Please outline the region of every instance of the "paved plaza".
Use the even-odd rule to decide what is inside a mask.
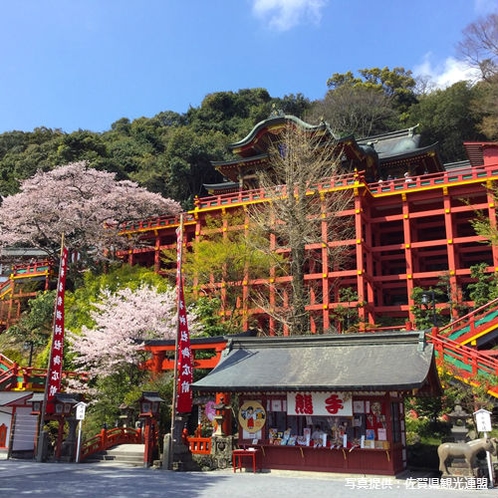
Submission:
[[[478,489],[469,489],[467,484],[449,483],[419,474],[396,479],[392,477],[344,475],[303,472],[272,471],[256,473],[242,471],[235,473],[230,469],[208,472],[176,472],[159,469],[134,467],[109,463],[84,464],[68,463],[40,463],[29,460],[10,460],[0,459],[0,497],[15,498],[27,496],[42,498],[121,498],[162,497],[166,498],[263,497],[281,496],[287,498],[301,498],[308,496],[315,498],[380,498],[404,496],[418,498],[484,496],[498,496],[498,489],[489,489],[478,481],[474,484]]]

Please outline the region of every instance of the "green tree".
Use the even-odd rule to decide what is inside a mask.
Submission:
[[[21,182],[32,176],[39,170],[49,171],[57,164],[57,150],[61,143],[64,135],[60,130],[53,130],[46,128],[37,128],[32,132],[9,132],[0,135],[0,192],[3,196],[17,193]]]
[[[200,296],[196,301],[196,314],[203,326],[203,335],[212,337],[225,335],[231,333],[230,327],[230,323],[223,322],[220,317],[221,305],[221,299],[213,296]]]
[[[347,306],[339,305],[334,310],[334,314],[337,318],[342,332],[349,333],[347,332],[357,331],[359,321],[358,308],[352,308],[350,303],[358,301],[358,295],[354,288],[349,287],[339,289],[339,301],[342,303],[347,303]]]
[[[329,123],[337,135],[355,135],[358,139],[390,131],[406,121],[408,109],[418,101],[414,91],[416,84],[411,72],[399,67],[392,69],[384,68],[359,69],[359,76],[355,76],[351,71],[344,73],[334,73],[327,82],[329,90],[323,100],[315,103],[313,110],[310,114],[315,120],[323,119]]]
[[[442,310],[435,305],[438,303],[443,302],[446,297],[444,291],[437,287],[433,289],[431,288],[427,290],[419,287],[414,287],[412,294],[412,298],[415,304],[412,306],[411,310],[415,318],[415,326],[417,330],[426,330],[431,329],[434,325],[441,326],[443,321],[442,314]],[[432,302],[432,296],[434,296],[434,302]]]
[[[498,245],[498,228],[496,224],[496,219],[490,219],[488,212],[476,211],[474,219],[470,220],[470,222],[477,235],[483,237],[487,243],[493,246]],[[492,186],[491,192],[495,203],[498,199],[498,189]]]
[[[73,162],[85,160],[92,163],[95,168],[102,159],[107,157],[107,152],[105,144],[99,134],[88,131],[80,130],[63,136],[62,141],[57,150],[57,154],[56,158],[57,164],[67,164]]]
[[[272,98],[266,89],[258,88],[253,89],[243,89],[236,92],[218,92],[206,95],[199,108],[192,108],[187,112],[188,120],[193,130],[197,133],[206,133],[212,131],[217,131],[228,137],[233,138],[249,132],[256,122],[269,116],[271,109]]]
[[[277,109],[281,110],[287,115],[292,115],[302,119],[306,117],[312,106],[311,101],[302,94],[298,93],[299,94],[294,94],[286,95],[282,98],[277,98],[273,99],[273,106]],[[268,116],[266,115],[261,117],[265,120]],[[256,122],[260,120],[254,121]]]
[[[166,162],[168,166],[167,179],[167,188],[173,198],[182,200],[184,208],[192,208],[195,197],[205,194],[204,184],[215,183],[222,181],[221,175],[213,169],[211,161],[219,158],[226,154],[227,138],[220,132],[213,131],[200,134],[196,133],[192,127],[182,127],[174,130],[169,139],[166,150]]]
[[[487,265],[486,263],[470,266],[471,273],[471,277],[476,280],[468,285],[470,299],[474,302],[474,307],[476,308],[480,307],[497,298],[498,296],[498,275],[495,273],[491,273],[487,272]]]
[[[472,105],[474,110],[473,115],[481,121],[476,125],[477,130],[482,133],[487,140],[498,140],[498,73],[480,82],[475,85],[475,95],[472,101]]]
[[[18,323],[10,327],[5,333],[6,335],[16,339],[17,351],[24,356],[28,353],[33,355],[31,365],[40,368],[46,368],[47,364],[47,353],[46,349],[52,333],[56,291],[46,291],[40,293],[35,297],[28,301],[28,309],[22,314]]]
[[[270,257],[255,244],[254,235],[242,229],[244,225],[244,212],[227,213],[221,218],[207,217],[202,236],[192,241],[190,250],[184,254],[183,268],[187,286],[193,290],[193,294],[200,297],[203,313],[200,320],[216,332],[223,330],[231,333],[240,331],[242,316],[238,307],[243,291],[243,281],[250,278],[254,279],[267,277],[275,260],[280,260],[278,254]],[[168,250],[163,253],[166,264],[174,268],[176,260],[176,250]],[[217,312],[225,310],[229,318],[224,320],[223,326]],[[222,285],[213,286],[212,282],[218,282]],[[172,282],[174,278],[172,270],[170,277]],[[225,226],[232,227],[225,231]],[[228,287],[231,292],[224,292]]]
[[[463,141],[478,141],[484,138],[478,131],[478,125],[480,118],[475,116],[473,104],[476,93],[475,88],[467,82],[461,81],[443,90],[436,90],[420,97],[419,103],[412,106],[409,111],[410,116],[408,124],[413,125],[420,124],[420,131],[422,136],[421,145],[427,145],[437,142],[440,155],[443,162],[449,162],[467,159]]]
[[[156,273],[151,269],[135,265],[122,264],[115,262],[110,266],[106,272],[101,273],[97,273],[90,271],[84,273],[82,284],[72,292],[66,293],[65,303],[66,315],[65,317],[66,327],[76,333],[84,326],[90,328],[95,325],[91,317],[91,312],[95,309],[93,303],[98,302],[103,290],[108,289],[110,293],[115,293],[122,289],[127,288],[134,290],[138,289],[142,285],[148,285],[158,289],[159,293],[165,291],[168,287],[168,282],[161,276]]]

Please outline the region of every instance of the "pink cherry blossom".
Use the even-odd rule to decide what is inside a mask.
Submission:
[[[66,244],[72,251],[91,254],[95,258],[102,256],[106,250],[119,247],[126,243],[126,239],[119,236],[119,225],[123,222],[163,215],[176,215],[182,210],[177,202],[147,191],[131,181],[117,181],[114,174],[89,167],[85,162],[77,162],[46,172],[40,171],[31,178],[22,182],[19,193],[3,199],[0,209],[0,246],[10,246],[18,244],[44,249],[50,256],[57,255],[63,233]]]
[[[174,339],[177,332],[176,290],[172,289],[162,292],[148,286],[142,286],[135,290],[127,288],[112,293],[108,290],[103,291],[99,302],[94,304],[94,309],[91,314],[96,326],[91,328],[84,326],[79,334],[68,331],[67,336],[70,344],[69,349],[77,354],[76,363],[92,377],[105,377],[130,364],[138,366],[139,362],[145,358],[142,346],[145,339]],[[200,331],[200,326],[196,321],[195,313],[189,312],[188,319],[190,331],[194,335]]]

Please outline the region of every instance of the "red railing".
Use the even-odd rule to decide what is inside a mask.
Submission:
[[[3,368],[5,370],[11,369],[16,363],[11,360],[7,357],[1,353],[0,354],[0,364]]]
[[[122,233],[133,232],[131,233],[172,226],[178,226],[180,223],[180,216],[165,215],[167,216],[163,216],[142,220],[137,220],[123,223],[120,228]],[[194,221],[193,216],[187,213],[185,221]]]
[[[233,193],[229,193],[199,198],[195,199],[195,209],[202,209],[217,208],[220,206],[243,204],[253,202],[259,202],[274,199],[276,192],[279,195],[286,195],[287,187],[284,185],[269,190],[261,189],[243,190]],[[179,216],[163,216],[149,219],[133,221],[124,223],[121,228],[123,233],[130,232],[138,232],[170,226],[176,226],[180,224]],[[326,179],[316,184],[309,192],[345,188],[349,188],[357,182],[361,177],[361,173],[353,173],[345,175],[340,175],[334,178]],[[187,212],[185,222],[195,222],[195,218],[193,212]]]
[[[12,281],[13,280],[9,279],[2,282],[0,282],[0,299],[2,299],[8,294],[13,291]]]
[[[455,183],[475,182],[476,180],[483,181],[489,178],[494,178],[498,176],[498,165],[493,165],[456,169],[443,172],[427,174],[410,178],[408,182],[405,178],[396,179],[375,183],[369,184],[369,190],[374,194],[385,194],[396,193],[417,188],[432,188]]]
[[[205,209],[236,204],[244,204],[254,202],[260,202],[273,199],[276,194],[284,196],[287,195],[287,186],[283,185],[266,190],[262,189],[244,190],[236,192],[204,197],[197,199],[195,205],[196,209]],[[334,189],[348,188],[354,185],[356,181],[363,180],[362,173],[351,173],[323,180],[310,188],[310,192],[331,190]]]
[[[441,334],[441,330],[434,328],[431,333],[426,333],[427,340],[434,345],[435,352],[438,359],[452,366],[452,373],[463,380],[470,380],[477,375],[498,376],[498,360],[482,351],[464,345]],[[400,327],[381,327],[376,329],[366,329],[366,332],[374,333],[390,330],[400,330]],[[489,393],[498,398],[498,385],[491,387]],[[468,317],[461,317],[464,320]],[[445,329],[450,326],[446,326]]]
[[[18,372],[19,368],[17,364],[4,355],[0,353],[0,390],[9,390],[16,387],[17,381]]]
[[[433,333],[427,335],[428,341],[434,344],[435,351],[440,358],[443,358],[458,367],[461,372],[463,377],[468,377],[480,374],[485,374],[498,376],[498,361],[476,349],[462,345],[458,342],[448,338]]]
[[[478,323],[491,313],[498,311],[498,298],[497,298],[456,320],[441,328],[438,335],[449,337],[454,335],[468,327],[470,329],[454,340],[460,343],[468,342],[471,338],[480,332],[489,328],[492,322]]]
[[[28,367],[20,367],[19,365],[0,353],[0,389],[7,390],[17,389],[24,390],[43,391],[46,379],[47,369]],[[78,379],[83,381],[87,380],[86,374],[73,372],[63,371],[63,379]]]
[[[142,438],[142,433],[141,429],[128,428],[124,427],[122,428],[102,429],[100,433],[84,442],[82,445],[80,453],[80,462],[95,454],[120,444],[139,444],[143,443]],[[211,451],[212,441],[210,437],[196,437],[187,437],[190,450],[192,454],[210,455]]]
[[[29,263],[14,265],[12,271],[12,278],[21,277],[29,277],[44,276],[48,274],[52,269],[52,262],[49,260],[36,260]]]
[[[143,442],[141,429],[137,429],[126,427],[118,427],[120,428],[102,429],[100,433],[86,441],[82,444],[80,454],[80,461],[84,460],[90,456],[99,452],[120,444],[140,444]]]
[[[476,349],[461,344],[446,337],[438,335],[437,333],[427,334],[427,338],[434,346],[437,357],[448,364],[453,366],[453,372],[449,372],[462,380],[471,382],[478,375],[482,375],[495,377],[498,376],[498,360]],[[490,387],[488,393],[498,398],[498,385]]]
[[[200,454],[207,455],[211,454],[212,441],[210,437],[190,437],[190,435],[187,439],[189,446],[190,452],[193,454]]]
[[[314,185],[310,191],[325,191],[344,188],[349,188],[358,182],[367,186],[372,195],[397,193],[415,188],[433,188],[456,183],[482,181],[486,179],[498,177],[498,165],[489,165],[470,168],[465,168],[423,175],[414,177],[407,181],[403,178],[388,181],[366,184],[361,172],[347,174],[324,180]],[[274,198],[276,190],[281,195],[286,195],[286,186],[281,186],[267,191],[260,189],[246,190],[199,198],[195,199],[195,210],[202,209],[218,208],[224,206],[260,202]],[[179,216],[162,216],[154,218],[124,223],[122,227],[123,233],[146,231],[163,227],[179,225]],[[195,222],[194,212],[188,212],[185,222]]]

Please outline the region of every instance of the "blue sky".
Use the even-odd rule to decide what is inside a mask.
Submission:
[[[462,30],[478,17],[497,10],[496,0],[419,0],[413,3],[402,0],[3,0],[0,5],[0,133],[15,130],[30,131],[39,126],[62,129],[68,133],[81,128],[98,132],[110,129],[112,123],[121,118],[151,117],[162,111],[186,112],[190,106],[197,107],[208,93],[262,87],[274,97],[300,93],[313,100],[323,98],[327,80],[332,74],[372,67],[401,67],[429,76],[441,86],[464,78],[463,68],[456,60],[456,45],[462,38]]]

